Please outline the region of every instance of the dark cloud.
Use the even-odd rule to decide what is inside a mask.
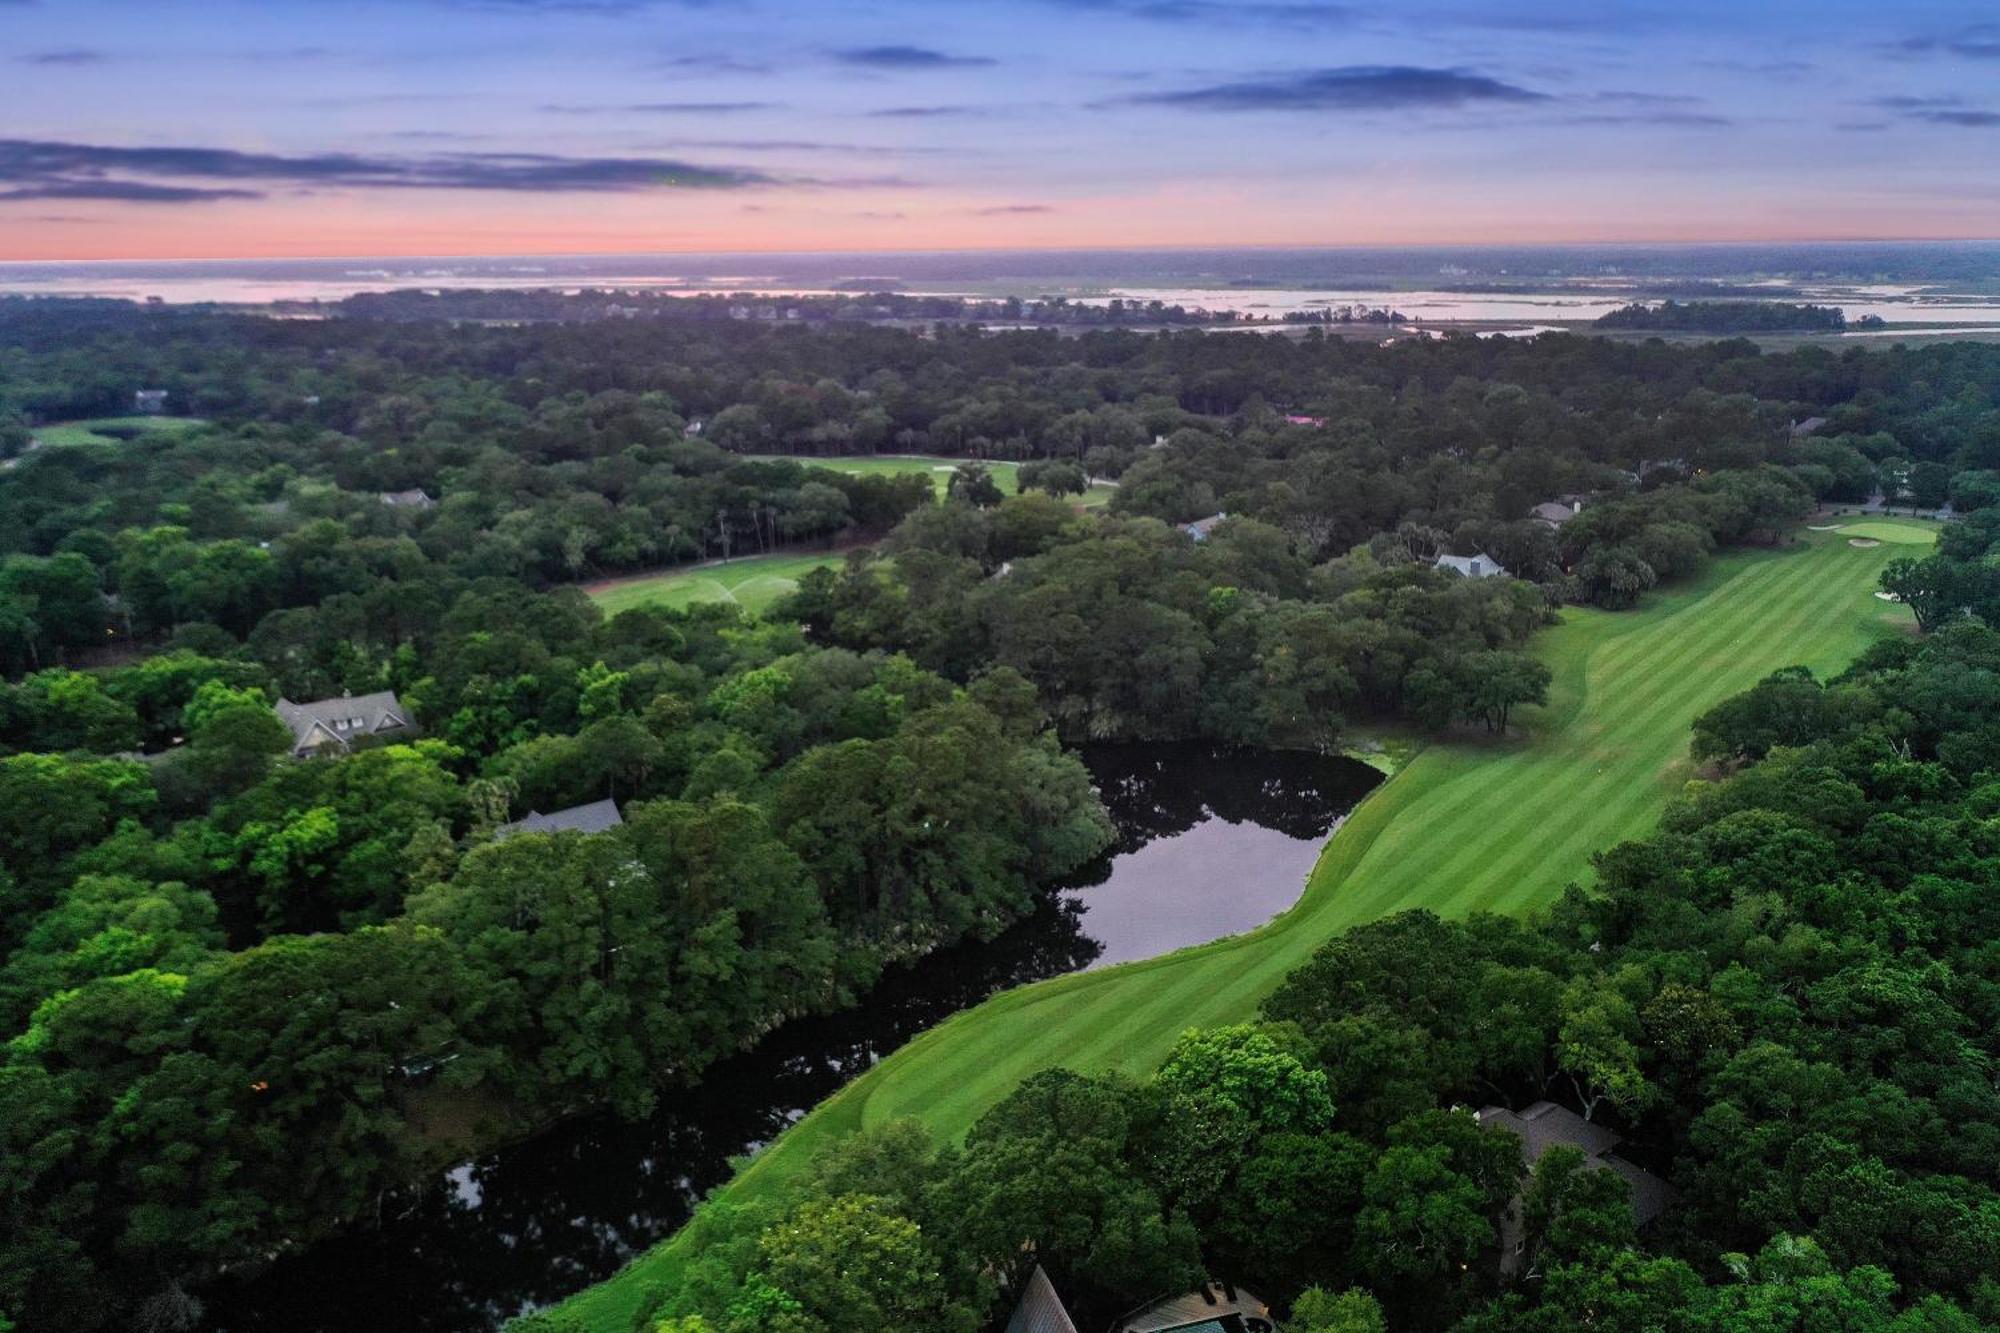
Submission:
[[[784,104],[765,101],[685,101],[681,102],[654,102],[598,105],[590,104],[544,104],[537,109],[546,113],[570,115],[590,115],[616,113],[631,113],[669,115],[692,114],[729,114],[780,109]]]
[[[1905,120],[1941,125],[1980,128],[2000,126],[2000,113],[1969,105],[1963,97],[1948,94],[1926,95],[1894,94],[1871,98],[1869,105],[1897,113]]]
[[[517,192],[631,192],[662,188],[721,189],[773,183],[773,177],[743,168],[701,166],[677,161],[646,158],[568,157],[544,154],[467,152],[420,157],[375,156],[344,153],[291,156],[202,147],[131,148],[31,140],[0,140],[0,198],[103,198],[135,202],[180,203],[257,197],[274,188],[337,187],[368,189],[423,189]]]
[[[989,57],[958,56],[926,48],[904,45],[884,45],[840,50],[833,53],[834,59],[845,64],[882,70],[918,70],[988,66],[997,63]]]
[[[789,139],[743,139],[703,138],[674,140],[656,146],[667,148],[689,148],[739,152],[773,152],[824,153],[891,156],[939,153],[954,151],[934,146],[881,145],[833,141]]]
[[[1892,53],[1907,56],[1939,56],[1978,60],[2000,60],[2000,24],[1987,23],[1970,26],[1948,34],[1919,35],[1894,43],[1891,48]]]
[[[709,73],[762,74],[770,72],[773,67],[769,63],[719,55],[686,55],[666,58],[655,62],[661,68],[698,71]]]
[[[1230,26],[1272,26],[1309,29],[1349,26],[1354,20],[1354,12],[1348,5],[1300,0],[1291,4],[1279,0],[1232,2],[1228,0],[1047,0],[1061,8],[1075,11],[1104,13],[1164,23]]]
[[[1594,102],[1643,106],[1687,106],[1701,103],[1704,99],[1696,96],[1684,94],[1667,94],[1639,91],[1605,91],[1593,94],[1590,99]]]
[[[928,106],[906,106],[885,108],[867,112],[869,116],[878,118],[915,119],[971,117],[985,114],[985,108],[966,105],[932,105]]]
[[[613,17],[633,14],[655,7],[656,0],[433,0],[447,7],[466,10],[529,15],[543,13],[577,14]],[[697,8],[710,7],[702,0],[680,0],[684,7]]]
[[[105,63],[109,58],[104,52],[86,48],[63,48],[23,54],[17,58],[20,63],[41,66],[85,66]]]
[[[1607,113],[1584,113],[1563,118],[1562,123],[1586,126],[1662,126],[1692,128],[1725,128],[1737,123],[1728,117],[1715,114],[1668,109],[1660,109],[1645,112]]]
[[[1958,110],[1932,110],[1912,112],[1910,118],[1933,124],[1974,128],[2000,127],[2000,112],[1986,110],[1962,109]]]
[[[1881,96],[1871,99],[1869,104],[1884,109],[1899,111],[1923,111],[1961,107],[1964,99],[1954,95],[1918,95],[1894,94]]]
[[[1814,71],[1815,66],[1809,62],[1791,59],[1780,59],[1765,61],[1746,61],[1719,59],[1693,61],[1697,67],[1786,79],[1795,78]]]
[[[1053,207],[1041,204],[1014,204],[986,207],[973,210],[975,216],[990,217],[1020,215],[1051,214],[1056,211]]]
[[[1133,95],[1120,101],[1214,111],[1362,111],[1464,106],[1473,103],[1531,103],[1549,100],[1546,95],[1462,68],[1431,68],[1404,66],[1352,66],[1316,70],[1169,92]]]
[[[0,189],[0,201],[21,200],[102,200],[145,203],[185,203],[262,198],[263,192],[238,188],[213,188],[178,186],[132,181],[106,180],[56,180]]]

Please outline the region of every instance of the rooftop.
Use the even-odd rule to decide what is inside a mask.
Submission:
[[[1584,1155],[1588,1166],[1612,1170],[1626,1179],[1631,1188],[1631,1200],[1636,1222],[1642,1227],[1666,1209],[1677,1195],[1666,1181],[1612,1153],[1621,1140],[1618,1134],[1554,1103],[1542,1100],[1519,1112],[1496,1106],[1485,1107],[1476,1114],[1481,1125],[1507,1129],[1521,1141],[1524,1166],[1531,1169],[1549,1149],[1558,1145],[1578,1148]]]
[[[524,818],[501,825],[495,830],[496,838],[504,838],[513,834],[525,832],[550,833],[568,831],[583,833],[600,833],[621,825],[623,821],[615,801],[610,798],[569,808],[548,814],[532,811]]]
[[[1025,1285],[1022,1296],[1006,1326],[1006,1333],[1079,1333],[1075,1325],[1043,1269],[1037,1264]]]
[[[1466,557],[1443,554],[1438,556],[1434,564],[1435,568],[1452,570],[1466,577],[1481,578],[1507,576],[1508,572],[1503,565],[1482,552]]]
[[[1118,1323],[1119,1333],[1271,1333],[1275,1328],[1269,1307],[1260,1299],[1227,1283],[1211,1282],[1193,1292],[1154,1304]]]
[[[410,728],[410,714],[393,692],[383,691],[360,695],[346,695],[301,703],[280,698],[273,708],[293,732],[296,751],[306,751],[333,744],[345,749],[357,738]]]

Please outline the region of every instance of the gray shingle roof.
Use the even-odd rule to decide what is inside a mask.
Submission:
[[[383,691],[357,696],[344,696],[301,703],[281,699],[273,706],[278,715],[293,731],[295,752],[335,744],[347,749],[356,738],[410,729],[410,715],[393,692]]]
[[[1435,568],[1453,570],[1463,576],[1474,578],[1501,577],[1508,575],[1508,571],[1501,564],[1482,552],[1469,557],[1463,557],[1446,554],[1439,555],[1434,563]]]
[[[1476,1113],[1480,1125],[1507,1129],[1521,1140],[1523,1162],[1531,1170],[1549,1148],[1560,1145],[1575,1147],[1583,1153],[1589,1166],[1615,1171],[1629,1182],[1635,1219],[1642,1227],[1660,1214],[1677,1196],[1673,1188],[1664,1180],[1611,1152],[1621,1140],[1618,1134],[1552,1102],[1542,1100],[1519,1112],[1491,1105]]]
[[[546,814],[532,811],[525,818],[500,825],[496,830],[496,837],[503,838],[516,833],[529,832],[549,833],[567,831],[586,833],[600,833],[623,824],[622,818],[614,800],[606,799]]]
[[[1045,1272],[1037,1264],[1025,1285],[1022,1296],[1007,1324],[1006,1333],[1079,1333]]]

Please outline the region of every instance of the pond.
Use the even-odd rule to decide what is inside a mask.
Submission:
[[[890,971],[858,1010],[788,1024],[751,1052],[712,1066],[698,1087],[664,1091],[655,1115],[634,1123],[606,1114],[583,1117],[384,1198],[378,1220],[288,1256],[253,1277],[218,1284],[201,1293],[217,1330],[484,1330],[602,1278],[683,1222],[699,1198],[728,1179],[733,1159],[761,1145],[877,1060],[934,1024],[1002,989],[1092,966],[1146,957],[1254,927],[1296,901],[1325,837],[1380,778],[1368,766],[1338,758],[1178,744],[1088,748],[1084,753],[1119,835],[1105,856],[992,943],[966,943]]]

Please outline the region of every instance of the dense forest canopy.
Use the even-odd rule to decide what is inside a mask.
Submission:
[[[1671,331],[1709,333],[1795,332],[1831,332],[1846,328],[1846,314],[1838,307],[1799,303],[1760,301],[1679,301],[1670,299],[1656,304],[1632,303],[1597,318],[1597,327],[1613,330]]]
[[[1266,1252],[1270,1291],[1365,1285],[1399,1317],[1436,1324],[1485,1307],[1480,1283],[1425,1268],[1482,1240],[1503,1180],[1489,1146],[1433,1107],[1575,1065],[1532,1044],[1576,1019],[1604,1048],[1605,1097],[1662,1159],[1694,1161],[1695,1113],[1734,1094],[1706,1061],[1774,1042],[1914,1116],[1913,1140],[1845,1165],[1884,1173],[1883,1206],[1971,1239],[1957,1258],[1872,1251],[1823,1219],[1824,1181],[1786,1200],[1702,1198],[1716,1242],[1768,1251],[1737,1291],[1691,1232],[1668,1257],[1629,1260],[1613,1213],[1559,1253],[1583,1284],[1636,1265],[1705,1310],[1788,1281],[1857,1285],[1875,1306],[1978,1300],[1991,1173],[1926,1137],[1986,1115],[1975,1086],[1939,1073],[1940,1050],[1873,1063],[1809,1030],[1791,973],[1758,986],[1725,967],[1827,969],[1867,938],[1893,993],[1921,972],[1927,1038],[1976,1056],[1978,997],[1916,961],[1978,977],[1962,893],[1908,889],[1906,849],[1956,836],[1945,873],[1979,883],[1985,726],[1971,707],[1991,668],[1963,613],[1985,616],[1985,508],[2000,498],[2000,351],[1971,345],[1763,356],[1752,346],[1456,338],[1386,347],[1331,338],[922,330],[677,316],[495,325],[356,317],[288,321],[100,302],[0,301],[0,999],[11,1037],[0,1066],[0,1310],[32,1328],[198,1327],[199,1284],[346,1225],[385,1185],[596,1105],[632,1112],[791,1017],[860,1001],[887,962],[1000,930],[1110,836],[1070,740],[1186,737],[1327,749],[1353,718],[1500,731],[1549,685],[1531,638],[1566,601],[1622,608],[1727,546],[1777,542],[1809,508],[1923,485],[1973,511],[1936,557],[1895,574],[1936,643],[1834,685],[1780,680],[1755,726],[1705,723],[1703,753],[1758,766],[1689,806],[1658,855],[1697,866],[1707,829],[1818,745],[1797,928],[1759,942],[1783,904],[1756,898],[1727,939],[1685,958],[1638,929],[1655,893],[1620,890],[1618,852],[1603,897],[1569,901],[1550,924],[1422,925],[1523,993],[1506,1053],[1457,1051],[1463,1017],[1355,997],[1306,1000],[1310,969],[1270,1016],[1293,1027],[1197,1039],[1147,1088],[1035,1084],[1095,1126],[1077,1142],[1117,1229],[1040,1235],[1045,1199],[999,1196],[1049,1131],[1020,1106],[955,1152],[904,1138],[830,1171],[786,1249],[750,1218],[678,1318],[827,1317],[814,1265],[858,1238],[892,1238],[943,1328],[985,1318],[1032,1235],[1086,1304]],[[860,547],[760,621],[724,605],[604,616],[576,583],[710,557],[839,543]],[[305,761],[273,703],[392,695],[413,726]],[[1017,497],[967,467],[938,501],[927,477],[853,477],[813,462],[884,451],[1025,462]],[[1411,1172],[1437,1178],[1469,1211],[1403,1269],[1382,1269]],[[1189,1180],[1198,1127],[1290,1224],[1281,1246]],[[1200,1103],[1212,1074],[1244,1059],[1302,1089],[1282,1124]],[[1915,897],[1910,927],[1814,915],[1848,867]],[[132,413],[143,389],[192,427],[65,443],[51,424]],[[1688,990],[1692,1047],[1656,1057],[1649,1018],[1668,977]],[[517,832],[516,819],[610,798],[623,816],[609,832]],[[1119,481],[1107,515],[1074,508],[1080,477]],[[1517,577],[1463,578],[1437,562],[1479,553]],[[1537,1319],[1555,1290],[1480,1317]]]
[[[1402,913],[1330,941],[1266,1002],[1261,1024],[1186,1034],[1156,1074],[1138,1084],[1053,1070],[1031,1077],[976,1125],[962,1146],[933,1144],[916,1122],[891,1123],[833,1144],[789,1197],[709,1209],[695,1221],[701,1256],[679,1284],[659,1291],[633,1327],[691,1333],[784,1327],[977,1329],[1040,1264],[1079,1313],[1101,1320],[1216,1273],[1278,1302],[1302,1330],[1456,1329],[1460,1332],[1839,1330],[1964,1333],[2000,1322],[2000,1191],[1993,885],[2000,874],[2000,737],[2000,634],[1967,623],[1922,642],[1891,640],[1833,681],[1785,671],[1701,719],[1695,751],[1745,766],[1689,788],[1653,838],[1602,853],[1598,880],[1534,920]],[[1629,1137],[1617,1150],[1671,1179],[1676,1203],[1640,1233],[1627,1177],[1558,1145],[1526,1170],[1519,1140],[1467,1110],[1560,1097]],[[520,1320],[522,1331],[562,1329],[561,1317]],[[1520,1236],[1503,1279],[1501,1236]]]

